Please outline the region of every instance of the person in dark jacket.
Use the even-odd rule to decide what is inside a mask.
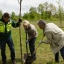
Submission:
[[[10,16],[9,13],[6,12],[6,14],[5,12],[0,20],[0,39],[1,49],[2,63],[2,64],[6,64],[6,52],[5,54],[6,48],[5,50],[6,45],[6,43],[9,47],[11,55],[11,59],[13,64],[16,64],[15,57],[15,51],[13,41],[11,35],[11,27],[15,27],[13,28],[19,27],[22,20],[20,19],[19,18],[18,22],[14,22],[13,20],[10,20]]]

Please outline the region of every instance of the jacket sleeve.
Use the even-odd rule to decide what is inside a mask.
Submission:
[[[38,36],[38,33],[36,29],[31,29],[31,34],[28,38],[28,42],[29,41],[33,38]]]
[[[53,33],[49,32],[45,34],[46,38],[46,40],[44,40],[44,43],[49,44],[51,44],[53,40],[52,35],[52,34]]]
[[[29,42],[35,35],[35,31],[33,30],[31,30],[31,33],[30,36],[28,32],[28,37],[29,35],[28,40]]]
[[[15,28],[20,26],[20,23],[18,22],[12,21],[12,26]]]

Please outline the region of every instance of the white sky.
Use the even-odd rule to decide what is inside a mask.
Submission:
[[[0,10],[4,11],[2,12],[7,12],[11,13],[12,11],[16,13],[17,14],[19,14],[19,5],[18,0],[0,0]],[[45,2],[51,3],[55,5],[56,6],[58,6],[57,3],[58,0],[22,0],[22,13],[21,11],[22,14],[29,11],[30,7],[33,7],[31,6],[36,7],[41,3],[42,4]],[[64,0],[62,0],[62,6],[64,4]]]

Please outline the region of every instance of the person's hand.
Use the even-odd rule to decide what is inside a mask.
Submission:
[[[19,18],[18,22],[22,22],[22,20],[23,19]]]
[[[44,43],[44,41],[42,40],[40,40],[39,43]]]
[[[30,41],[26,40],[26,44],[27,43]]]

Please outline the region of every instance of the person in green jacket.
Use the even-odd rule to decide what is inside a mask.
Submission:
[[[8,45],[10,50],[12,63],[15,64],[16,64],[15,57],[15,51],[13,41],[11,35],[11,27],[12,27],[16,28],[20,26],[20,23],[23,21],[20,19],[19,18],[18,22],[14,22],[13,20],[10,20],[10,16],[9,13],[6,12],[6,14],[5,12],[0,20],[0,40],[1,52],[2,60],[2,64],[6,64],[6,52],[5,54],[6,48],[5,50],[6,46],[6,43]]]

